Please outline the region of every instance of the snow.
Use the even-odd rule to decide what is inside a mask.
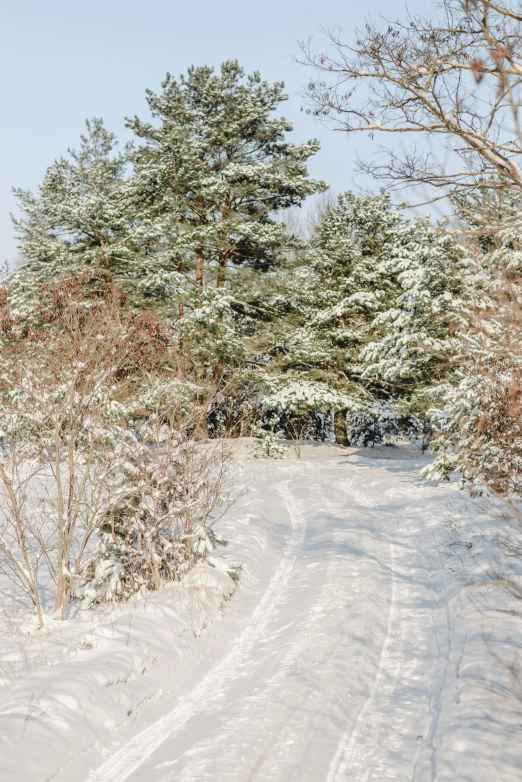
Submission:
[[[73,627],[67,640],[65,657],[57,661],[49,661],[45,667],[37,667],[22,677],[0,700],[0,779],[47,780],[79,753],[95,745],[102,746],[110,732],[171,686],[173,678],[184,672],[197,650],[196,637],[221,618],[224,603],[236,589],[234,583],[228,575],[208,565],[197,565],[184,581],[106,614],[102,622],[81,633],[82,622],[69,622]]]
[[[33,667],[0,696],[0,779],[37,782],[52,779],[58,782],[186,782],[263,780],[285,782],[367,782],[387,779],[485,782],[522,778],[522,752],[518,735],[522,701],[510,668],[521,640],[510,596],[493,587],[478,590],[467,586],[473,573],[483,572],[491,558],[489,523],[480,505],[449,484],[438,486],[419,479],[426,457],[396,448],[352,449],[304,443],[301,460],[287,447],[284,460],[254,460],[249,442],[241,442],[236,453],[249,492],[220,524],[218,532],[232,542],[223,555],[229,562],[244,564],[237,592],[222,566],[199,565],[186,581],[102,616],[87,630],[87,619],[76,644],[49,665]],[[446,519],[460,513],[469,516],[473,547],[480,538],[480,556],[453,555]],[[80,619],[65,634],[79,633]],[[474,551],[465,540],[461,551]]]

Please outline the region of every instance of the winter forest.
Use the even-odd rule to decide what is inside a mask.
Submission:
[[[357,161],[373,187],[333,193],[328,183],[308,174],[320,142],[297,143],[285,114],[286,86],[245,70],[235,58],[214,69],[199,62],[147,91],[148,113],[124,119],[133,141],[121,142],[100,117],[88,119],[78,143],[49,165],[37,190],[15,189],[18,208],[12,219],[22,262],[4,272],[0,292],[0,781],[177,780],[333,782],[383,780],[491,782],[522,779],[521,551],[522,547],[522,130],[522,6],[514,0],[441,0],[429,18],[405,11],[396,22],[379,19],[360,30],[331,31],[301,44],[294,59],[302,71],[302,111],[315,123],[347,136],[356,149],[362,135],[374,139],[375,154]]]

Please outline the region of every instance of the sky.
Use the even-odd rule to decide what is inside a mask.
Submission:
[[[378,142],[362,135],[349,135],[327,129],[303,111],[302,91],[313,73],[294,61],[299,52],[299,42],[313,36],[319,48],[325,41],[322,29],[341,28],[345,41],[354,36],[354,29],[363,26],[367,17],[392,19],[404,15],[406,4],[401,0],[265,0],[257,4],[243,0],[183,0],[88,0],[0,0],[0,85],[4,119],[0,125],[0,263],[7,259],[11,264],[18,253],[9,214],[17,211],[12,186],[36,190],[48,166],[70,148],[76,147],[87,117],[103,116],[106,126],[124,141],[129,137],[124,127],[124,116],[147,116],[145,88],[158,91],[167,70],[177,77],[191,65],[219,66],[224,60],[237,58],[248,73],[258,69],[267,81],[284,80],[290,98],[281,112],[294,123],[293,141],[301,142],[313,137],[321,139],[322,149],[308,166],[312,175],[326,180],[336,194],[354,188],[353,171],[356,155],[373,155]],[[430,0],[415,0],[415,12],[429,12]]]

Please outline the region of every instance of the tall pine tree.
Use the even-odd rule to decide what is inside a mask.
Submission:
[[[155,124],[136,117],[127,124],[143,142],[134,156],[136,171],[134,186],[144,208],[170,240],[170,252],[178,258],[180,272],[190,272],[199,285],[222,288],[232,281],[234,268],[248,266],[264,272],[276,263],[279,251],[289,241],[284,226],[275,214],[292,206],[300,206],[304,198],[326,188],[325,184],[308,178],[306,162],[320,148],[315,139],[303,145],[291,145],[285,136],[293,127],[285,118],[272,115],[286,99],[283,83],[267,84],[257,72],[246,77],[236,60],[222,64],[220,74],[209,67],[193,67],[177,81],[168,73],[159,95],[147,91],[147,99]]]

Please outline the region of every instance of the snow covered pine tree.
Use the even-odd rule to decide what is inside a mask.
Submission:
[[[309,249],[288,275],[285,314],[275,326],[280,350],[276,361],[284,383],[295,383],[296,379],[325,385],[346,397],[344,414],[338,413],[337,439],[348,441],[344,421],[347,409],[352,409],[353,443],[376,444],[408,430],[417,430],[433,401],[444,393],[461,349],[459,329],[476,297],[472,265],[462,249],[442,226],[431,226],[427,218],[410,221],[392,205],[388,196],[360,198],[348,193],[339,197],[337,204],[328,208],[317,227]]]

